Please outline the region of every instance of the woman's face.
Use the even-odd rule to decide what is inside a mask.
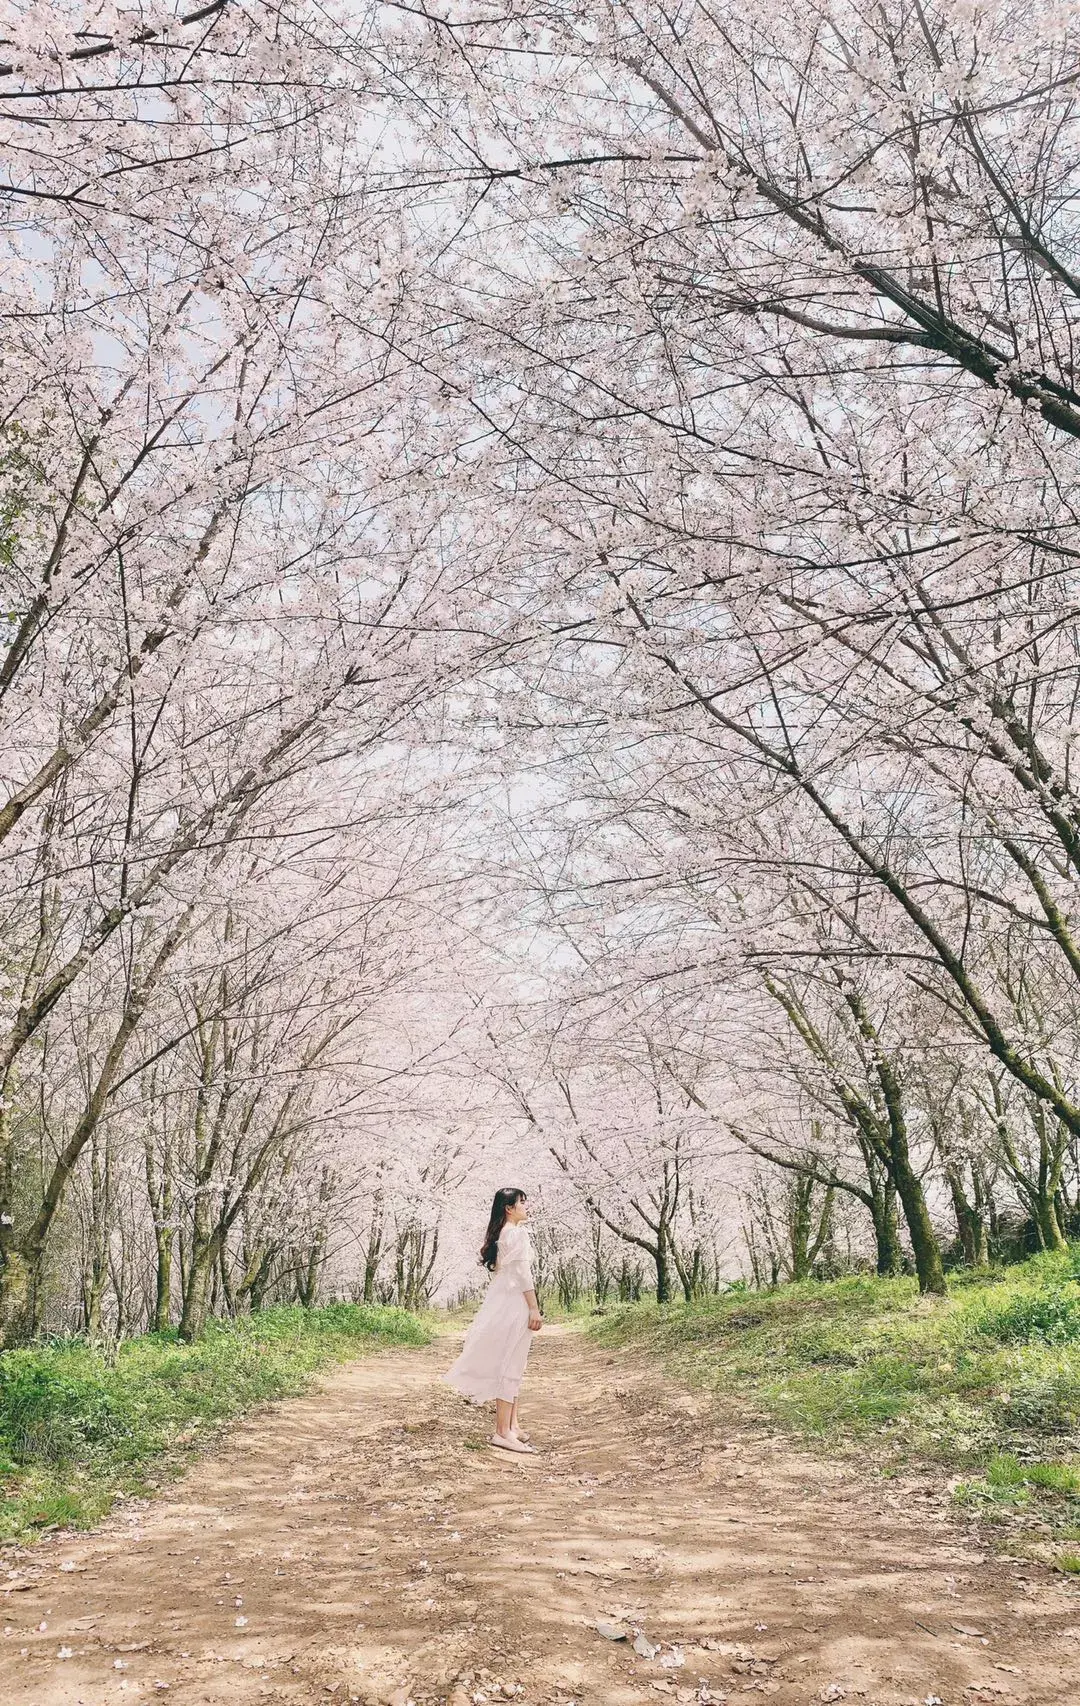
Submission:
[[[507,1208],[506,1217],[509,1223],[515,1224],[525,1221],[527,1217],[527,1202],[525,1198],[519,1198],[516,1202]]]

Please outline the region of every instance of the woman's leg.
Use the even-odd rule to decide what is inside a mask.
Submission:
[[[535,1448],[519,1439],[513,1430],[514,1400],[496,1399],[496,1431],[490,1443],[513,1452],[534,1454]]]
[[[512,1433],[524,1442],[528,1442],[529,1435],[522,1429],[519,1416],[518,1401],[516,1398],[513,1403],[510,1428]]]
[[[497,1445],[505,1452],[527,1452],[531,1458],[536,1454],[536,1447],[522,1440],[514,1433],[514,1413],[517,1402],[509,1397],[495,1397],[495,1432],[491,1436],[490,1445]]]

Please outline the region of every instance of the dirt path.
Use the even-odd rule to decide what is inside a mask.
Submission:
[[[383,1354],[330,1375],[318,1392],[254,1417],[162,1500],[120,1514],[90,1537],[50,1540],[0,1577],[0,1700],[10,1706],[107,1706],[156,1698],[181,1706],[294,1706],[333,1702],[468,1706],[516,1698],[524,1705],[634,1706],[768,1695],[779,1706],[828,1701],[1055,1706],[1080,1699],[1080,1588],[1039,1568],[988,1558],[950,1521],[930,1488],[862,1483],[851,1470],[822,1464],[750,1429],[737,1436],[714,1420],[701,1435],[702,1401],[661,1387],[654,1370],[626,1367],[569,1331],[549,1330],[537,1345],[528,1383],[533,1420],[550,1450],[537,1459],[510,1459],[485,1448],[478,1417],[434,1383],[451,1347]],[[644,1629],[653,1658],[596,1632],[604,1617]]]

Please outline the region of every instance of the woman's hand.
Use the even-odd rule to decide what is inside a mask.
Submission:
[[[541,1315],[537,1309],[530,1309],[528,1319],[528,1326],[531,1331],[535,1332],[540,1330],[543,1324]]]

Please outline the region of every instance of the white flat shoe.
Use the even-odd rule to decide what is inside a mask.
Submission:
[[[535,1449],[530,1445],[525,1444],[512,1437],[503,1438],[497,1435],[492,1435],[487,1442],[493,1447],[518,1454],[536,1454]]]

